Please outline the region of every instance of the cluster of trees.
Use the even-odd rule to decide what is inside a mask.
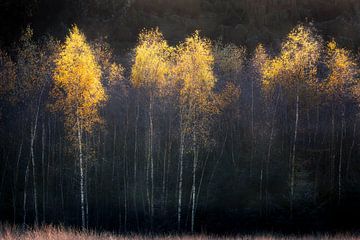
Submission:
[[[324,218],[334,211],[356,201],[356,187],[360,182],[358,156],[358,108],[360,96],[359,67],[354,53],[338,46],[335,40],[326,43],[312,26],[297,25],[287,36],[276,51],[259,44],[252,53],[242,46],[209,41],[196,32],[177,45],[171,47],[158,29],[142,31],[134,49],[124,56],[117,56],[103,39],[89,42],[75,25],[62,43],[51,37],[34,40],[32,30],[28,27],[16,45],[8,51],[0,50],[0,129],[1,133],[0,164],[0,220],[22,224],[58,223],[94,227],[114,228],[120,231],[159,230],[192,230],[245,226],[243,219],[270,222],[274,221]]]

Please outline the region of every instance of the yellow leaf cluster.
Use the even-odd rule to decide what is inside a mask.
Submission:
[[[107,97],[101,82],[101,71],[93,52],[86,40],[84,34],[80,32],[77,26],[74,26],[67,37],[55,62],[56,66],[54,73],[54,87],[53,94],[56,101],[53,107],[57,110],[63,110],[65,114],[67,126],[71,129],[75,124],[77,116],[80,119],[82,126],[86,131],[91,131],[94,124],[101,121],[98,111],[100,104],[104,102]]]
[[[351,90],[354,85],[358,83],[358,76],[359,71],[355,59],[353,58],[348,50],[338,47],[336,42],[333,40],[327,44],[327,54],[326,65],[329,70],[329,74],[324,84],[324,89],[327,95],[334,99],[341,100],[345,97],[351,95]]]
[[[313,32],[311,29],[302,25],[299,25],[292,30],[288,35],[282,46],[280,54],[274,58],[266,61],[263,68],[263,87],[266,92],[273,90],[277,87],[287,89],[290,94],[294,90],[300,93],[306,90],[311,90],[315,87],[317,79],[317,64],[321,55],[321,43],[318,37]]]
[[[173,49],[168,45],[161,32],[157,29],[153,30],[145,30],[141,32],[139,36],[139,40],[138,44],[135,49],[135,55],[131,73],[131,79],[133,86],[145,88],[150,90],[152,95],[156,92],[160,95],[162,95],[164,90],[169,86],[169,77],[168,77],[171,72],[171,63],[170,59]]]
[[[214,72],[214,66],[215,60],[214,53],[216,53],[218,62],[223,71],[240,72],[243,65],[245,50],[234,45],[218,46],[214,48],[212,44],[208,39],[200,37],[198,30],[174,48],[169,46],[160,31],[156,29],[140,32],[139,41],[135,49],[134,62],[132,67],[131,78],[133,86],[146,89],[150,92],[151,96],[158,95],[163,96],[169,93],[174,94],[178,98],[181,118],[182,131],[188,136],[194,134],[205,143],[208,139],[208,133],[210,120],[213,115],[219,113],[220,109],[224,107],[240,95],[240,90],[233,84],[228,84],[220,95],[215,93],[214,89],[217,82]],[[152,97],[149,101],[153,101]]]
[[[211,42],[207,39],[200,37],[198,30],[194,34],[185,39],[185,41],[177,47],[176,56],[176,62],[174,70],[175,77],[180,87],[179,93],[179,97],[182,119],[182,128],[185,133],[195,135],[205,146],[209,139],[209,134],[208,130],[211,116],[219,112],[219,106],[216,101],[216,96],[214,93],[214,88],[217,81],[213,71],[214,59]]]
[[[213,72],[214,58],[212,51],[212,46],[209,40],[201,38],[197,30],[192,36],[186,38],[185,42],[179,45],[177,51],[177,58],[175,70],[176,74],[181,86],[180,95],[182,104],[189,104],[196,105],[200,110],[202,109],[206,111],[211,109],[211,103],[210,99],[217,80]]]

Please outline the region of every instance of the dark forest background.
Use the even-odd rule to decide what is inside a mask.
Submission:
[[[59,38],[64,37],[69,26],[76,22],[90,38],[102,37],[107,36],[115,48],[124,48],[134,46],[140,29],[158,26],[168,39],[175,42],[181,40],[188,34],[197,29],[202,30],[204,35],[214,39],[221,38],[225,41],[254,47],[258,42],[271,43],[278,43],[290,30],[294,25],[300,22],[314,22],[317,29],[326,37],[333,37],[350,47],[357,47],[359,42],[359,35],[360,2],[355,0],[30,0],[29,0],[2,0],[0,4],[0,26],[1,34],[0,39],[3,44],[8,45],[14,40],[19,38],[22,29],[30,24],[38,36],[47,33]]]
[[[6,50],[17,65],[17,75],[19,79],[31,73],[31,67],[42,65],[37,61],[28,61],[28,48],[35,54],[31,59],[38,58],[37,54],[49,52],[57,43],[52,37],[63,40],[72,24],[76,23],[94,47],[99,42],[108,42],[115,54],[110,57],[125,67],[125,81],[119,89],[110,93],[109,103],[102,110],[104,125],[96,129],[92,135],[86,136],[86,210],[88,227],[120,231],[173,231],[177,229],[177,198],[179,143],[178,117],[172,100],[155,99],[154,120],[154,215],[150,217],[146,199],[148,166],[146,161],[148,132],[147,98],[142,92],[131,87],[129,79],[134,47],[140,30],[158,26],[170,43],[177,43],[197,29],[208,38],[238,45],[242,54],[240,70],[230,74],[222,72],[215,62],[215,69],[220,85],[229,80],[237,82],[241,89],[241,96],[214,118],[211,127],[211,144],[200,151],[197,171],[196,230],[219,233],[256,230],[299,231],[330,231],[360,229],[360,164],[358,114],[358,102],[348,97],[344,104],[324,98],[313,104],[304,103],[300,107],[299,133],[297,145],[296,173],[293,214],[290,214],[289,195],[289,164],[293,143],[294,104],[284,98],[278,103],[274,98],[269,105],[262,96],[258,69],[253,64],[253,49],[262,42],[272,55],[277,54],[283,40],[293,27],[300,22],[311,25],[325,41],[334,38],[339,44],[351,50],[356,61],[360,38],[360,2],[356,0],[117,0],[0,0],[0,47]],[[36,200],[39,223],[80,226],[78,171],[76,158],[64,131],[62,115],[47,111],[47,94],[41,104],[36,136],[33,138],[33,115],[38,93],[29,92],[16,106],[1,97],[0,141],[0,221],[18,224],[34,225]],[[184,185],[182,230],[189,230],[190,216],[192,162],[191,153],[186,153],[184,165]],[[33,39],[24,39],[25,29],[29,24],[35,33]],[[0,66],[5,70],[6,57],[2,56]],[[42,59],[47,65],[50,70],[51,60]],[[50,73],[35,77],[51,78]],[[35,156],[35,164],[31,164],[31,153]],[[37,196],[34,195],[34,181],[37,186]],[[339,171],[342,186],[338,189]],[[320,79],[328,73],[320,71]]]

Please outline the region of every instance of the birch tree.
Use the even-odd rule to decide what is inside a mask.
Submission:
[[[47,95],[51,80],[51,70],[53,66],[53,55],[57,50],[57,42],[51,38],[44,43],[36,42],[33,39],[33,30],[28,26],[24,31],[20,39],[19,46],[17,49],[17,82],[14,95],[21,104],[25,107],[29,117],[28,118],[30,129],[30,162],[27,163],[25,174],[25,180],[24,184],[25,188],[23,199],[23,208],[24,214],[23,219],[23,223],[25,226],[26,218],[26,213],[27,193],[26,191],[29,173],[29,168],[31,163],[33,192],[34,202],[34,222],[37,226],[39,217],[38,210],[38,196],[36,175],[36,169],[37,169],[34,149],[35,141],[37,134],[40,117],[44,111],[45,100]]]
[[[65,125],[71,140],[77,145],[80,176],[80,195],[81,217],[82,228],[85,229],[86,223],[85,214],[85,210],[84,167],[83,137],[85,132],[91,133],[95,125],[102,122],[99,112],[100,106],[106,101],[107,97],[101,82],[101,71],[93,52],[86,39],[83,33],[81,33],[77,26],[73,26],[69,34],[66,39],[56,60],[56,67],[54,71],[54,87],[52,93],[55,100],[52,109],[63,112],[65,119]]]
[[[327,44],[326,63],[329,73],[324,84],[323,84],[325,92],[329,98],[332,105],[333,112],[332,113],[332,125],[334,128],[335,120],[334,104],[340,104],[341,112],[340,111],[341,121],[339,153],[339,157],[337,171],[338,169],[337,178],[337,199],[340,204],[341,199],[342,185],[342,171],[344,151],[344,136],[346,128],[346,103],[353,97],[352,93],[352,89],[358,84],[359,80],[358,76],[359,72],[356,62],[349,51],[343,48],[338,47],[337,43],[333,40]],[[331,157],[334,162],[334,152]],[[332,142],[332,148],[336,147]]]
[[[182,185],[183,175],[182,177],[184,152],[188,149],[188,145],[193,157],[192,168],[191,206],[191,231],[194,232],[196,208],[196,172],[198,163],[198,159],[200,147],[205,146],[209,141],[209,129],[211,121],[211,117],[219,111],[218,107],[214,102],[214,88],[217,81],[213,71],[214,57],[212,53],[212,46],[209,40],[200,37],[199,33],[196,32],[186,39],[177,49],[177,58],[175,70],[177,74],[180,86],[179,102],[180,108],[180,160],[179,158],[180,173],[178,185],[179,192],[178,201],[178,227],[181,223]]]
[[[151,225],[152,225],[154,214],[154,155],[153,150],[154,146],[154,104],[156,97],[162,95],[168,86],[169,80],[168,76],[171,70],[170,58],[171,50],[159,29],[153,30],[146,30],[140,33],[138,43],[135,49],[135,55],[131,73],[131,80],[134,87],[144,89],[147,95],[149,101],[148,104],[148,138],[147,161],[147,169],[150,173],[150,183],[149,185],[147,176],[147,191]]]
[[[297,25],[288,35],[282,45],[279,56],[276,57],[268,62],[263,69],[263,86],[266,91],[273,91],[280,87],[283,91],[291,104],[295,104],[295,116],[293,137],[289,163],[290,169],[289,177],[290,217],[292,217],[293,211],[293,206],[295,183],[295,172],[298,135],[300,108],[302,98],[306,99],[306,96],[310,96],[315,92],[311,90],[317,85],[317,66],[321,53],[321,42],[319,38],[310,27],[306,27],[302,25]]]

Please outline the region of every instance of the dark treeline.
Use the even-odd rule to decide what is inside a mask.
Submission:
[[[211,42],[195,33],[177,46],[169,46],[157,30],[141,32],[136,48],[121,56],[114,55],[110,46],[101,38],[87,43],[81,32],[75,26],[64,43],[48,36],[34,40],[31,29],[27,27],[13,47],[0,51],[0,220],[22,225],[60,224],[126,232],[131,231],[238,231],[251,229],[322,230],[358,227],[360,188],[358,100],[359,96],[358,61],[352,52],[340,47],[335,41],[325,42],[311,25],[295,27],[274,50],[260,44],[253,52],[237,45]],[[79,88],[96,87],[98,92],[92,94],[90,88],[79,95]],[[87,79],[101,79],[100,84]]]
[[[313,21],[319,31],[326,37],[336,37],[339,42],[349,47],[357,47],[360,39],[359,24],[360,8],[359,1],[355,0],[105,0],[1,0],[0,5],[0,41],[7,46],[20,37],[21,30],[30,24],[38,36],[47,33],[58,38],[63,38],[67,31],[68,26],[76,22],[89,37],[108,36],[110,43],[117,48],[123,48],[132,47],[137,38],[138,32],[143,28],[160,27],[168,40],[176,42],[197,29],[201,29],[206,36],[215,39],[221,36],[225,42],[230,42],[255,47],[258,42],[264,42],[278,44],[296,23]]]

